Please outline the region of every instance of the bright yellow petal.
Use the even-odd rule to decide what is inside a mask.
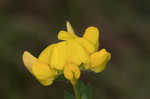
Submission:
[[[71,81],[71,82],[73,85],[77,83],[75,82],[79,79],[80,75],[80,70],[78,66],[74,64],[66,64],[64,68],[64,74],[65,78],[66,78]]]
[[[39,80],[39,81],[43,86],[47,86],[52,84],[54,80],[54,78],[49,78],[45,80]]]
[[[58,34],[58,39],[61,40],[68,40],[73,39],[77,37],[77,35],[75,35],[74,31],[70,23],[69,22],[68,20],[66,23],[67,31],[60,31]]]
[[[42,85],[46,86],[52,84],[53,81],[57,73],[48,66],[48,64],[43,63],[39,61],[36,61],[32,66],[32,71],[33,75],[37,78]]]
[[[96,52],[96,48],[95,47],[91,42],[84,38],[77,38],[75,39],[76,41],[77,42],[90,54],[94,52],[95,50]]]
[[[88,63],[89,62],[89,58],[88,54],[84,48],[78,43],[77,44],[76,40],[71,40],[67,41],[67,52],[68,56],[67,60],[72,63],[79,65],[82,63]]]
[[[91,65],[90,69],[91,69],[96,72],[100,72],[104,70],[107,64],[111,57],[111,54],[104,49],[103,49],[99,51],[93,54],[92,54],[90,59]]]
[[[38,59],[42,62],[48,64],[50,64],[51,57],[52,51],[53,53],[53,49],[55,45],[56,44],[53,44],[49,46],[42,51],[41,54],[40,54]]]
[[[98,50],[99,44],[99,30],[95,27],[88,27],[85,31],[84,35],[82,36],[93,43]]]
[[[52,56],[50,57],[52,57],[50,63],[51,61],[50,65],[51,63],[51,67],[56,69],[61,70],[63,69],[64,65],[66,62],[67,54],[66,56],[67,50],[66,52],[67,46],[66,48],[66,43],[64,40],[63,42],[57,43],[53,50]]]
[[[58,34],[58,39],[61,40],[67,40],[76,38],[75,34],[73,34],[69,32],[64,31],[60,31]]]
[[[32,54],[27,51],[26,50],[23,54],[22,59],[23,57],[23,62],[26,68],[31,72],[32,68],[32,64],[37,61],[37,58],[32,55]]]

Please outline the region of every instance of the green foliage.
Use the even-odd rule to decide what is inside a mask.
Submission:
[[[78,81],[77,87],[79,95],[80,95],[80,99],[92,99],[92,87],[89,83],[87,86],[81,81]],[[64,93],[65,97],[64,95],[65,98],[63,99],[75,99],[73,95],[65,91],[65,95]]]

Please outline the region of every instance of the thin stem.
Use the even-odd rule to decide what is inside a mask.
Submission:
[[[75,99],[80,99],[80,98],[76,84],[74,86],[73,84],[73,88],[75,95]]]

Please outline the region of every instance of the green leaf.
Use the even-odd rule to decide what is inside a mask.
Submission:
[[[86,89],[86,92],[88,99],[92,99],[92,93],[93,95],[92,91],[93,93],[92,87],[89,83]]]
[[[86,88],[86,87],[82,81],[80,80],[79,79],[77,86],[78,90],[80,94],[81,97],[81,95],[84,91]]]
[[[86,87],[85,84],[80,80],[79,79],[77,86],[79,93],[79,94],[81,98],[82,99],[92,99],[92,87],[89,83]]]
[[[82,82],[84,81],[79,80],[77,86],[77,90],[78,88],[79,95],[81,99],[92,99],[92,87],[89,83],[87,86]],[[68,92],[65,91],[64,98],[65,99],[75,99],[73,95]]]

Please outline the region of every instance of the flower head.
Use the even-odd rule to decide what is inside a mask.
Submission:
[[[91,70],[98,73],[99,72],[103,71],[107,64],[110,59],[111,55],[111,54],[104,49],[98,51],[99,43],[99,30],[95,27],[89,27],[86,29],[84,34],[83,37],[80,37],[76,35],[70,23],[67,21],[66,27],[67,25],[67,31],[60,31],[58,34],[58,39],[61,40],[60,42],[53,44],[50,45],[42,51],[38,58],[35,57],[30,54],[29,52],[25,51],[23,55],[23,60],[24,64],[29,71],[40,81],[40,83],[46,86],[52,84],[55,78],[59,75],[64,74],[64,77],[69,80],[73,85],[77,83],[76,82],[80,77],[80,70],[83,69],[88,70],[86,69]]]

